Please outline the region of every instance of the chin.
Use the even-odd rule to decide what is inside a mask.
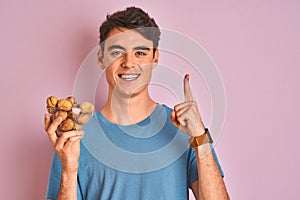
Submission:
[[[119,86],[115,91],[114,89],[113,95],[117,95],[122,97],[131,98],[140,94],[142,95],[143,94],[146,89],[147,91],[147,85],[149,84],[145,85],[141,87],[131,88],[133,87],[125,87]]]

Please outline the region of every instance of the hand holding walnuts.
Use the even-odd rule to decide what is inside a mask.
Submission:
[[[63,121],[60,124],[57,129],[58,134],[69,131],[74,130],[80,130],[82,126],[83,125],[87,123],[89,119],[89,115],[93,113],[95,109],[94,105],[91,103],[86,101],[79,104],[77,103],[75,98],[73,97],[69,97],[65,99],[58,99],[54,96],[51,96],[46,99],[48,113],[51,114],[51,121],[53,122],[56,118],[60,116]]]

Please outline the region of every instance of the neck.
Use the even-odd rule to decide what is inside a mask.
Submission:
[[[154,110],[157,104],[151,99],[149,95],[148,90],[145,90],[141,93],[135,95],[129,96],[120,95],[114,94],[113,96],[111,90],[109,90],[108,98],[106,103],[101,110],[101,112],[107,120],[113,123],[121,125],[128,125],[135,124],[141,121],[149,116]]]

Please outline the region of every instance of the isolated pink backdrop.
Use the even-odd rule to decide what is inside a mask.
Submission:
[[[204,46],[218,67],[226,88],[227,102],[227,113],[222,135],[217,142],[216,149],[225,173],[225,180],[231,199],[299,199],[300,158],[298,154],[300,111],[299,77],[300,71],[300,22],[300,2],[294,1],[207,1],[143,1],[137,0],[125,3],[121,0],[101,1],[33,1],[2,1],[0,3],[0,19],[1,29],[0,33],[1,99],[1,162],[0,177],[1,199],[40,199],[44,198],[53,150],[43,128],[43,115],[45,111],[45,97],[54,94],[62,98],[71,94],[76,73],[83,60],[98,42],[98,26],[107,13],[133,5],[139,6],[148,11],[157,21],[161,27],[177,30],[191,37]],[[209,121],[211,108],[205,106],[208,99],[199,100],[204,120]],[[176,102],[167,95],[158,100],[172,106]],[[153,95],[158,96],[160,88],[153,87]],[[172,63],[175,68],[183,72],[182,67]],[[197,96],[201,97],[201,91],[197,90]],[[197,84],[194,79],[193,88]]]

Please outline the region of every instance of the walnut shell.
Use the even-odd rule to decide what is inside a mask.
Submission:
[[[94,112],[95,109],[93,104],[89,102],[85,101],[86,102],[82,102],[80,105],[80,108],[82,113],[89,114],[93,112]]]
[[[74,125],[74,121],[71,119],[68,118],[63,121],[62,122],[59,126],[59,131],[60,131],[64,132],[69,131],[73,129],[75,124]]]
[[[80,107],[80,103],[79,105],[77,102],[73,104],[73,108],[79,108]]]
[[[81,113],[81,110],[78,108],[72,108],[72,110],[70,111],[68,111],[68,118],[70,118],[74,120],[78,118],[80,113]]]
[[[71,111],[73,110],[67,112],[67,117],[73,120],[75,119],[74,116],[73,112]]]
[[[55,117],[53,113],[50,117],[51,124],[55,119]]]
[[[47,107],[47,110],[49,114],[54,114],[57,110],[57,108],[55,107]]]
[[[73,127],[77,130],[81,130],[82,129],[82,125],[75,123],[75,127]]]
[[[63,99],[62,99],[58,101],[57,106],[59,110],[66,111],[70,111],[72,109],[72,105],[70,101]]]
[[[48,97],[46,101],[47,105],[47,107],[52,107],[52,108],[56,107],[58,100],[55,96],[52,96]]]
[[[70,96],[68,97],[67,97],[66,101],[67,99],[70,103],[71,102],[72,105],[77,104],[75,97]]]
[[[79,123],[78,124],[82,125],[87,123],[89,120],[89,115],[87,114],[81,113],[77,119],[75,120]]]
[[[62,120],[65,120],[68,116],[68,115],[66,111],[62,111],[60,110],[55,113],[55,118],[58,118],[56,117],[61,116]]]

